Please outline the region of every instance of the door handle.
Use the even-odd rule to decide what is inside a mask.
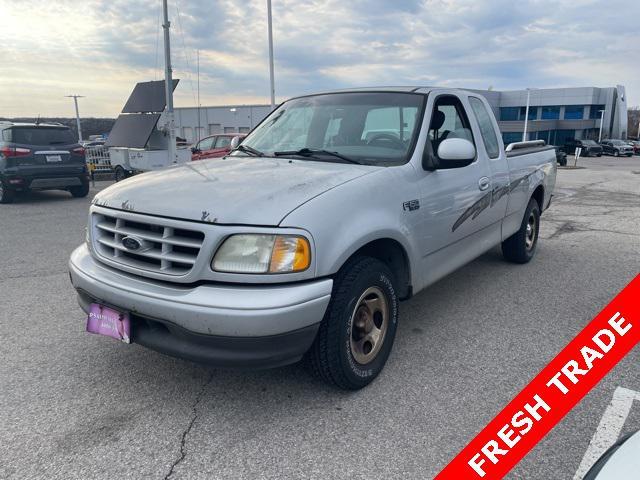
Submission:
[[[478,182],[478,186],[481,191],[483,191],[487,190],[490,186],[491,183],[489,178],[487,177],[481,177]]]

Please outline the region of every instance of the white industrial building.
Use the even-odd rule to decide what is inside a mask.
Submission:
[[[188,143],[193,143],[206,136],[219,133],[247,133],[261,121],[272,109],[267,105],[230,105],[225,106],[191,107],[180,107],[174,109],[176,132],[178,136],[186,139]],[[198,122],[198,111],[201,116]]]

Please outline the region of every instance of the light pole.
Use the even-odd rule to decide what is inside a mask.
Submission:
[[[600,110],[601,117],[600,119],[599,138],[599,144],[602,140],[602,138],[603,122],[605,110]]]
[[[78,102],[78,98],[84,98],[84,96],[78,95],[68,95],[64,97],[75,99],[74,100],[75,110],[78,135],[78,141],[82,143],[82,135],[80,118],[79,113]]]
[[[524,129],[522,138],[522,142],[526,142],[527,132],[528,120],[530,104],[530,94],[532,89],[531,88],[527,88],[527,97],[525,113],[525,118]]]
[[[275,106],[275,96],[274,73],[273,41],[272,24],[272,17],[271,0],[267,0],[268,26],[268,34],[269,52],[270,74],[270,86],[271,106],[271,110],[274,110]]]
[[[165,69],[165,84],[166,112],[167,124],[169,132],[169,143],[168,148],[169,164],[177,163],[176,152],[176,139],[174,113],[173,98],[173,85],[170,46],[170,23],[168,17],[168,11],[167,0],[163,0],[163,17],[164,43]]]

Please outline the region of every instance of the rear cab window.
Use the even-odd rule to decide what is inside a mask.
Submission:
[[[498,139],[489,113],[486,108],[485,104],[477,97],[469,97],[469,101],[479,126],[484,145],[490,159],[494,159],[499,157],[500,151]]]

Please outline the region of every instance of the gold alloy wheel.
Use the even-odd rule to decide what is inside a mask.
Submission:
[[[353,356],[357,363],[365,365],[373,361],[379,352],[384,342],[388,326],[389,318],[389,311],[387,298],[381,289],[377,287],[370,287],[361,295],[352,314],[350,338],[351,351]]]
[[[534,212],[531,212],[528,221],[526,229],[525,238],[525,246],[527,251],[530,251],[533,247],[535,242],[537,226],[536,222],[536,218]]]

